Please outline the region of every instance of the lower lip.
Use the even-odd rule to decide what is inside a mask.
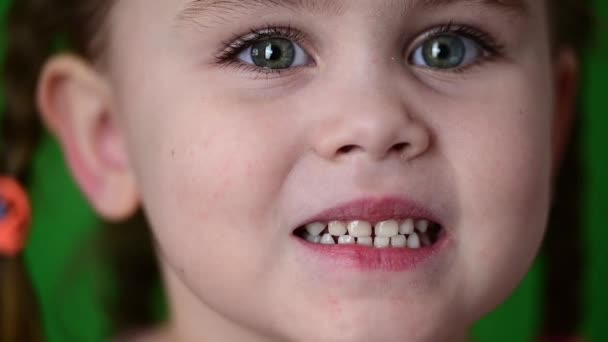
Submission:
[[[311,243],[297,237],[294,237],[303,248],[309,253],[313,253],[317,259],[338,266],[358,271],[367,271],[404,272],[420,267],[442,251],[448,245],[448,239],[444,234],[440,239],[430,246],[417,249],[401,248],[375,248],[353,245],[327,245]]]

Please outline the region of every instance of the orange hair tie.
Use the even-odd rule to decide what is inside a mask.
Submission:
[[[23,250],[29,231],[29,226],[31,219],[31,210],[28,197],[25,191],[14,179],[6,177],[0,177],[0,256],[6,256],[11,257],[15,256]]]

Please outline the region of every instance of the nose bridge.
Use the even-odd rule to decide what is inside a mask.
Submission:
[[[316,151],[326,159],[335,159],[353,155],[358,155],[373,159],[383,159],[393,155],[406,160],[415,158],[428,149],[430,139],[429,132],[427,128],[411,109],[413,99],[402,93],[398,85],[392,86],[388,75],[382,79],[373,79],[368,77],[356,79],[352,74],[348,78],[336,84],[330,104],[326,111],[326,117],[321,122],[321,136],[316,137]]]

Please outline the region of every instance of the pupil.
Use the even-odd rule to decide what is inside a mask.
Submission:
[[[293,43],[287,39],[277,38],[273,38],[271,39],[263,40],[253,45],[251,52],[251,58],[255,65],[261,68],[272,69],[285,69],[291,67],[295,61],[296,51]]]
[[[271,43],[269,42],[266,47],[265,52],[265,58],[272,61],[279,60],[281,57],[281,53],[280,48],[278,48]]]
[[[447,59],[450,55],[450,49],[447,45],[440,42],[436,42],[434,47],[433,48],[433,53],[435,58],[440,59]]]
[[[455,68],[461,65],[466,56],[466,47],[463,41],[458,37],[448,35],[437,37],[427,42],[423,48],[423,56],[427,65],[434,68],[446,69]]]

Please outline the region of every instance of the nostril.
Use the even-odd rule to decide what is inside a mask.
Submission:
[[[358,148],[358,146],[356,145],[347,145],[342,147],[336,152],[339,154],[347,154]]]
[[[399,154],[404,154],[411,146],[411,144],[406,142],[402,142],[404,143],[398,143],[393,145],[388,152],[388,154],[394,153]],[[352,145],[345,145],[338,149],[337,151],[337,155],[343,155],[347,154],[352,153],[357,150],[361,150],[364,149],[360,146],[355,144],[350,144]]]
[[[410,144],[408,143],[398,143],[393,146],[391,150],[398,153],[402,153],[409,148]]]

